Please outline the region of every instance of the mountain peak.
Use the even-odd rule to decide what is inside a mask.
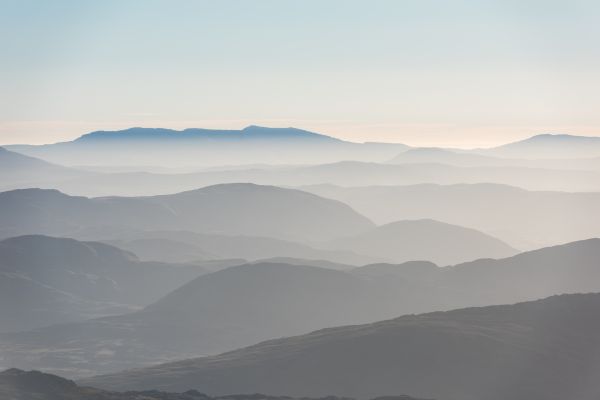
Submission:
[[[254,125],[250,125],[240,130],[227,130],[195,128],[189,128],[182,130],[177,130],[162,128],[153,128],[135,127],[114,131],[95,131],[81,136],[74,142],[100,141],[109,140],[113,141],[122,140],[148,141],[161,140],[179,140],[183,139],[192,140],[222,140],[226,141],[256,139],[314,139],[338,142],[342,142],[341,140],[328,136],[292,127],[283,128],[269,127],[265,127]]]

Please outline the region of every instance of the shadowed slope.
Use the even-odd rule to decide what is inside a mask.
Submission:
[[[201,276],[139,312],[70,324],[65,324],[13,335],[0,335],[1,366],[54,371],[66,376],[82,376],[202,355],[214,354],[275,337],[305,333],[311,330],[338,325],[372,322],[404,314],[530,300],[559,293],[600,291],[600,239],[593,239],[526,253],[499,260],[480,260],[442,269],[429,262],[411,262],[399,265],[375,264],[344,272],[306,266],[275,263],[260,263],[240,266]]]
[[[450,400],[561,400],[565,399],[596,400],[600,392],[600,294],[558,296],[532,302],[407,316],[372,324],[328,329],[301,336],[271,341],[218,356],[188,360],[88,379],[82,382],[109,388],[140,388],[155,387],[172,390],[184,387],[194,387],[212,394],[231,392],[256,392],[289,393],[295,396],[317,396],[329,393],[339,393],[346,396],[368,397],[397,392],[400,388],[418,396],[443,398]]]

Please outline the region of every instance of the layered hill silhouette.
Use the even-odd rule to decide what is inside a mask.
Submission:
[[[596,170],[600,169],[600,157],[598,151],[591,151],[592,156],[581,158],[564,158],[564,154],[559,158],[514,158],[498,157],[490,155],[480,154],[476,151],[430,147],[423,147],[421,148],[412,148],[402,152],[388,162],[394,164],[438,163],[455,166],[470,167],[480,167],[487,166],[500,167],[504,166],[538,168],[561,170]],[[527,154],[519,154],[524,157]],[[556,154],[548,154],[556,156]]]
[[[578,136],[563,134],[540,134],[527,139],[503,145],[480,152],[504,157],[533,158],[571,158],[594,157],[600,156],[600,137],[592,137]]]
[[[575,191],[581,192],[600,191],[600,170],[563,170],[548,168],[513,166],[481,166],[465,167],[436,163],[414,163],[396,164],[354,161],[342,161],[334,163],[312,165],[272,167],[266,166],[232,167],[177,174],[139,172],[105,173],[39,186],[47,188],[56,188],[64,192],[92,196],[122,195],[129,196],[137,196],[179,192],[203,186],[226,183],[247,182],[264,185],[289,186],[332,184],[344,186],[397,185],[410,185],[428,183],[445,185],[467,183],[495,183],[515,186],[531,190]]]
[[[165,129],[135,128],[113,132],[105,131],[93,132],[71,142],[39,146],[19,145],[6,148],[62,165],[92,165],[99,168],[87,168],[88,173],[47,164],[45,169],[38,165],[36,175],[19,171],[19,166],[8,168],[7,177],[23,174],[35,180],[7,180],[3,190],[33,186],[57,189],[67,193],[91,196],[125,195],[134,196],[179,192],[222,183],[249,182],[268,185],[291,186],[323,184],[328,183],[346,186],[369,185],[408,185],[426,183],[444,184],[473,183],[498,183],[533,190],[582,191],[600,191],[600,149],[597,138],[562,135],[538,135],[526,140],[491,149],[464,150],[433,148],[410,148],[404,145],[380,143],[349,143],[328,136],[293,128],[268,128],[252,126],[241,130],[221,131],[194,129],[175,131]],[[148,171],[175,171],[164,167],[186,167],[187,173],[152,173]],[[271,164],[287,164],[274,169]],[[145,167],[154,164],[158,169]],[[230,167],[213,168],[225,165]]]
[[[411,262],[403,264],[375,264],[348,271],[339,271],[307,266],[276,263],[257,263],[233,267],[197,278],[140,311],[118,316],[60,325],[20,333],[0,335],[1,368],[15,367],[59,372],[66,376],[79,376],[119,370],[198,355],[208,355],[230,350],[268,339],[305,333],[316,329],[341,325],[372,322],[404,314],[532,300],[556,294],[600,291],[600,239],[592,239],[529,252],[498,260],[485,259],[443,268],[428,262]]]
[[[329,260],[337,264],[363,265],[382,261],[383,257],[373,257],[357,254],[353,251],[320,249],[303,244],[274,238],[239,235],[234,236],[196,233],[187,231],[136,231],[126,230],[108,231],[101,229],[97,231],[80,232],[77,237],[94,240],[101,240],[134,253],[142,260],[172,262],[198,262],[199,260],[236,259],[255,261],[267,258],[278,258],[308,260]]]
[[[14,152],[0,146],[0,190],[5,190],[30,186],[33,184],[57,182],[81,177],[90,176],[87,172],[47,162],[39,159]]]
[[[478,231],[436,221],[423,219],[399,221],[380,226],[357,235],[336,239],[328,243],[332,248],[353,250],[361,254],[381,257],[395,263],[401,263],[417,260],[427,260],[443,266],[472,260],[480,258],[502,258],[514,255],[517,251],[501,241]]]
[[[600,294],[574,294],[558,296],[531,302],[406,316],[373,324],[349,326],[318,331],[302,336],[274,340],[218,356],[188,360],[83,380],[83,383],[114,389],[158,388],[162,390],[178,390],[191,387],[213,394],[236,392],[256,392],[287,393],[294,396],[319,396],[329,393],[365,398],[403,390],[422,397],[436,397],[451,400],[561,400],[565,399],[596,400],[600,392],[600,321],[597,317],[600,307]]]
[[[317,241],[331,239],[343,234],[356,233],[372,227],[373,223],[342,203],[297,190],[250,184],[222,184],[170,195],[135,198],[90,198],[69,196],[54,190],[26,189],[0,193],[0,238],[35,233],[62,236],[69,236],[91,227],[120,227],[124,229],[157,230],[187,230],[208,233],[275,237],[304,241]]]
[[[92,242],[79,242],[71,239],[55,238],[36,235],[11,238],[0,241],[0,331],[17,331],[57,323],[84,319],[129,311],[152,302],[206,271],[202,267],[140,262],[133,254],[105,244]]]
[[[1,366],[16,366],[28,368],[38,365],[41,369],[59,372],[68,376],[93,374],[99,371],[109,371],[181,358],[186,354],[212,354],[257,342],[269,338],[305,332],[322,327],[349,323],[359,318],[375,318],[393,313],[393,303],[386,311],[384,302],[374,300],[381,297],[365,280],[348,273],[309,266],[269,263],[256,263],[230,268],[206,275],[206,279],[193,280],[142,311],[124,315],[91,320],[81,324],[58,325],[17,335],[8,335],[0,337]],[[52,358],[34,356],[31,352],[34,348],[41,350],[40,355],[51,348]],[[73,353],[80,362],[73,363]],[[372,307],[375,301],[379,310]]]
[[[399,220],[428,218],[472,228],[488,233],[520,249],[529,249],[600,236],[600,193],[574,193],[529,191],[508,186],[489,184],[474,184],[444,185],[422,184],[424,185],[392,186],[342,187],[331,185],[301,187],[302,190],[309,191],[322,196],[342,201],[380,225]]]
[[[108,159],[114,165],[146,165],[183,166],[191,165],[202,166],[230,164],[279,163],[284,160],[290,163],[306,163],[339,161],[346,159],[358,159],[372,161],[388,158],[409,147],[401,144],[355,143],[347,142],[328,136],[295,128],[271,128],[256,126],[249,126],[240,130],[187,129],[180,131],[158,128],[132,128],[119,131],[99,131],[86,134],[73,141],[48,145],[15,145],[6,147],[19,152],[61,164],[72,165],[109,165]]]
[[[295,400],[287,396],[273,396],[258,394],[251,394],[245,395],[241,394],[221,396],[216,397],[207,395],[195,390],[189,390],[181,393],[163,392],[153,390],[120,392],[108,391],[87,387],[78,386],[75,382],[57,376],[36,371],[25,371],[17,369],[11,369],[0,372],[0,397],[13,400],[152,400]],[[420,400],[406,395],[386,396],[385,400]],[[351,399],[328,396],[320,399],[301,399],[304,400],[353,400]]]
[[[397,155],[388,162],[391,164],[411,164],[434,163],[438,163],[456,166],[470,167],[483,166],[517,166],[526,165],[532,161],[527,160],[506,159],[479,154],[475,154],[465,151],[457,151],[449,149],[430,147],[422,147],[409,149]]]
[[[108,165],[109,153],[112,165],[154,165],[158,162],[165,166],[182,165],[214,165],[268,163],[281,163],[282,158],[291,163],[320,163],[347,160],[374,161],[386,161],[411,147],[402,144],[382,143],[354,143],[341,140],[329,136],[295,128],[272,128],[257,126],[249,126],[240,130],[217,130],[194,128],[179,131],[161,128],[131,128],[118,131],[98,131],[85,134],[73,141],[46,145],[10,145],[8,149],[56,163],[70,165]],[[559,134],[541,134],[519,141],[488,149],[459,150],[463,154],[482,154],[487,156],[518,159],[555,159],[600,157],[600,142],[599,138]],[[467,160],[468,165],[477,158],[462,158],[458,165]],[[480,159],[475,165],[492,165],[496,162],[479,164]],[[170,157],[169,153],[178,153],[177,158]],[[447,155],[436,154],[447,159]]]

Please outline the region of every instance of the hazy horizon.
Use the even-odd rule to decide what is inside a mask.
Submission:
[[[0,146],[7,145],[42,145],[73,141],[89,133],[101,131],[121,131],[129,129],[141,128],[169,129],[174,131],[181,132],[187,129],[197,129],[220,130],[226,131],[231,130],[240,130],[252,126],[258,126],[266,128],[293,128],[311,132],[354,143],[365,143],[372,142],[404,144],[413,147],[441,147],[461,149],[466,149],[489,148],[527,139],[534,136],[545,135],[560,135],[590,137],[600,137],[600,135],[576,135],[566,132],[541,132],[525,135],[512,140],[479,146],[474,144],[464,144],[461,146],[439,143],[440,144],[433,143],[422,145],[400,140],[381,141],[375,140],[369,140],[347,139],[342,135],[337,135],[322,131],[317,131],[305,128],[301,126],[270,126],[250,123],[245,125],[225,126],[216,128],[204,126],[185,126],[179,127],[176,123],[175,127],[167,126],[143,126],[137,125],[127,126],[111,129],[92,129],[87,131],[74,134],[56,141],[40,142],[19,142],[17,136],[16,141],[0,142]],[[3,140],[4,136],[0,136]]]
[[[0,391],[2,400],[600,400],[600,65],[600,2],[588,0],[285,0],[0,0]]]
[[[600,55],[595,39],[600,31],[596,18],[600,5],[591,1],[468,2],[456,1],[445,3],[408,1],[252,2],[145,2],[143,6],[134,1],[74,2],[62,0],[49,3],[30,1],[4,2],[0,23],[0,47],[4,56],[0,71],[0,140],[3,144],[24,143],[38,144],[65,141],[94,130],[113,130],[136,126],[181,129],[191,127],[230,129],[252,124],[268,126],[293,126],[357,142],[374,141],[399,142],[417,146],[488,147],[547,132],[589,136],[600,135],[598,71]]]

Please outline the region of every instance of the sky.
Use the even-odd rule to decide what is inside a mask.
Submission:
[[[0,0],[0,144],[23,143],[47,143],[70,140],[90,131],[140,126],[182,129],[190,127],[235,129],[250,125],[304,128],[348,140],[400,142],[412,145],[468,147],[492,146],[542,133],[564,133],[593,136],[600,135],[600,1],[507,0],[495,1],[367,0],[237,1],[71,0]]]

